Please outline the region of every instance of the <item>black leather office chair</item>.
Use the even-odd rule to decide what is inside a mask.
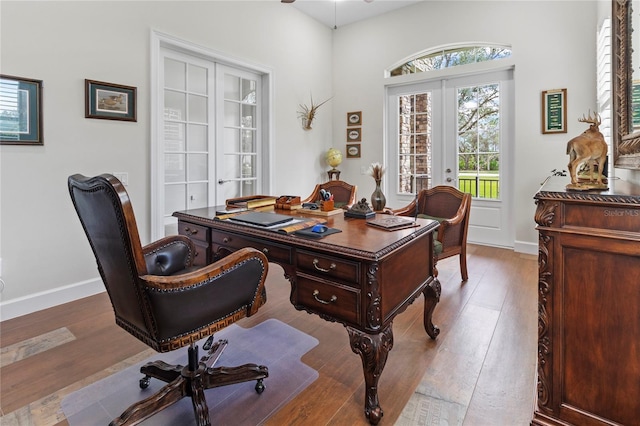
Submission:
[[[131,406],[119,417],[112,421],[111,425],[136,424],[185,397],[191,397],[198,426],[210,424],[208,409],[204,393],[205,389],[257,379],[256,390],[260,394],[264,389],[263,379],[269,376],[267,367],[251,364],[230,368],[213,366],[226,345],[226,341],[213,342],[213,333],[242,318],[255,314],[266,300],[264,282],[268,269],[268,262],[263,253],[251,248],[241,249],[214,263],[200,268],[191,266],[195,250],[192,242],[184,236],[169,236],[143,247],[140,241],[133,209],[124,186],[112,175],[105,174],[93,178],[77,175],[68,177],[68,186],[72,200],[96,259],[98,268],[114,309],[117,325],[157,351],[165,352],[189,345],[187,366],[169,365],[161,361],[149,362],[140,369],[144,376],[139,383],[142,388],[148,386],[149,378],[156,378],[168,383],[157,393]],[[204,347],[209,352],[199,361],[197,341],[210,335]]]

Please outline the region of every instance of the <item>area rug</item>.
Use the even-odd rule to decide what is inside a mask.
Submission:
[[[300,358],[318,344],[318,340],[278,320],[269,319],[251,328],[246,329],[234,324],[217,333],[215,339],[227,339],[229,343],[216,365],[229,367],[249,363],[266,365],[269,369],[269,377],[264,380],[266,390],[260,395],[255,392],[255,381],[248,382],[211,389],[205,391],[211,422],[216,425],[259,425],[310,384],[318,378],[318,372],[301,362]],[[153,394],[165,384],[159,380],[151,379],[150,387],[141,391],[139,381],[142,376],[139,371],[140,366],[149,361],[160,359],[171,364],[184,364],[186,357],[186,348],[175,351],[157,355],[69,395],[62,402],[62,410],[71,426],[105,425],[118,416],[130,405]],[[195,425],[192,403],[188,397],[145,420],[142,425]],[[204,340],[197,345],[202,348]]]

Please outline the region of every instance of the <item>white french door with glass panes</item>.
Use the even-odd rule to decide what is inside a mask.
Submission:
[[[163,88],[161,98],[163,109],[162,131],[160,137],[162,144],[160,165],[162,169],[163,221],[164,235],[177,234],[177,220],[170,215],[175,211],[208,206],[209,200],[213,195],[214,188],[210,183],[212,173],[211,162],[211,155],[214,138],[214,81],[215,71],[214,64],[169,50],[164,50],[162,65],[161,82]]]
[[[217,205],[224,205],[226,199],[234,197],[258,194],[258,178],[261,174],[261,148],[259,126],[261,119],[261,109],[257,101],[257,95],[261,92],[260,81],[257,75],[232,68],[218,65],[217,70],[220,77],[216,80],[218,93],[223,93],[217,99],[217,110],[221,111],[219,124],[217,128],[217,139],[216,166],[218,173],[218,188],[216,199]]]
[[[414,199],[418,191],[438,185],[450,185],[473,195],[468,236],[468,242],[507,247],[514,246],[514,225],[511,215],[513,170],[511,148],[513,144],[513,82],[511,69],[460,77],[434,80],[387,88],[387,106],[388,128],[387,140],[388,176],[387,205],[396,207],[406,205]]]
[[[156,168],[155,174],[157,191],[152,215],[158,216],[153,222],[159,225],[153,228],[153,239],[177,233],[177,221],[172,216],[173,212],[225,204],[226,199],[240,196],[257,194],[262,184],[263,164],[260,160],[261,148],[261,75],[221,64],[167,48],[161,48],[158,68],[158,103],[162,112],[157,133]]]

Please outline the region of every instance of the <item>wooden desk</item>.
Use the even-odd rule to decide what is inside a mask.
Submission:
[[[329,217],[326,225],[343,231],[320,239],[311,239],[213,219],[216,208],[204,208],[173,213],[179,219],[179,233],[191,237],[202,251],[199,255],[201,263],[210,262],[230,251],[249,246],[260,250],[267,255],[269,261],[281,265],[291,285],[290,301],[296,309],[315,314],[326,320],[343,324],[347,330],[352,350],[361,356],[366,386],[365,413],[370,423],[377,424],[383,415],[378,399],[377,385],[393,343],[392,323],[395,316],[402,312],[422,293],[425,299],[423,323],[427,334],[434,340],[440,331],[432,322],[432,314],[441,294],[440,282],[434,276],[433,232],[439,224],[433,220],[418,219],[419,227],[390,232],[369,226],[361,219],[351,219],[338,215]]]

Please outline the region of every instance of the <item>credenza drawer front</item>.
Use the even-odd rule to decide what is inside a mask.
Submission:
[[[360,291],[353,288],[333,283],[323,281],[303,273],[297,274],[297,285],[296,298],[298,303],[315,311],[324,313],[334,318],[358,325],[360,321],[359,305]]]
[[[308,272],[318,277],[329,279],[337,279],[351,283],[357,284],[359,281],[359,263],[346,260],[330,256],[320,255],[316,253],[307,252],[303,250],[299,250],[297,254],[296,263],[298,270]]]
[[[291,248],[283,245],[272,243],[267,243],[247,237],[240,236],[235,234],[222,232],[214,232],[212,235],[212,242],[215,244],[237,250],[246,247],[251,247],[261,251],[266,255],[269,261],[291,264],[292,262]]]
[[[208,234],[209,229],[205,227],[185,222],[180,221],[178,225],[178,231],[180,235],[186,236],[194,240],[197,240],[207,242],[209,241]]]

